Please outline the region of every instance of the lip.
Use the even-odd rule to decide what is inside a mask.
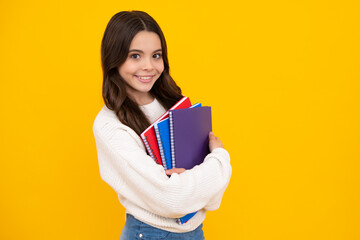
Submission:
[[[135,78],[139,81],[143,83],[148,83],[152,81],[154,77],[154,75],[135,75]]]

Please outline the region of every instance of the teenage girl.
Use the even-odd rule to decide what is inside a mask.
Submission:
[[[209,132],[209,148],[211,153],[207,155],[203,163],[189,170],[175,168],[166,171],[149,156],[139,136],[147,127],[178,101],[182,98],[181,90],[169,74],[169,65],[167,55],[167,48],[164,36],[160,28],[153,18],[144,12],[136,11],[116,13],[107,25],[101,44],[101,57],[103,73],[103,85],[102,92],[105,105],[97,115],[93,127],[97,150],[101,178],[110,185],[116,192],[122,205],[126,208],[126,222],[121,234],[121,240],[147,239],[204,239],[202,225],[207,211],[219,208],[223,194],[229,182],[232,170],[230,163],[230,157],[219,138]],[[179,224],[177,220],[184,215],[198,211],[186,224]]]

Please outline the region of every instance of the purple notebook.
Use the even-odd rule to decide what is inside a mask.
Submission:
[[[169,111],[170,127],[170,135],[171,149],[173,164],[175,163],[175,168],[181,168],[190,169],[197,165],[201,164],[206,156],[209,152],[209,132],[212,131],[211,107],[195,107],[197,108],[192,108],[173,110]]]

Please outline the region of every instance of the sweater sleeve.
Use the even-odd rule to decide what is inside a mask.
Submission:
[[[177,218],[201,209],[214,210],[219,207],[222,196],[229,182],[231,174],[230,158],[228,152],[224,149],[217,148],[205,158],[204,163],[180,174],[174,174],[170,177],[167,176],[162,166],[155,163],[151,157],[146,154],[144,148],[140,147],[134,136],[124,129],[112,123],[94,124],[93,129],[97,146],[100,174],[103,180],[109,184],[120,196],[142,208],[164,217]]]

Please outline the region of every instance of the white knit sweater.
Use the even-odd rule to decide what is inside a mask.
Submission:
[[[207,210],[216,210],[220,205],[223,194],[229,182],[232,170],[230,163],[230,157],[227,151],[222,148],[215,149],[207,156],[202,164],[180,174],[173,174],[169,179],[161,165],[157,165],[151,157],[147,155],[146,150],[139,136],[130,128],[120,122],[114,112],[104,106],[96,117],[93,127],[97,150],[101,178],[106,182],[117,192],[121,204],[126,208],[126,212],[131,214],[136,218],[152,226],[172,232],[185,232],[194,230],[204,221]],[[166,111],[156,99],[153,103],[140,107],[151,121],[157,118]],[[176,223],[178,218],[195,211],[199,212],[185,224]]]

